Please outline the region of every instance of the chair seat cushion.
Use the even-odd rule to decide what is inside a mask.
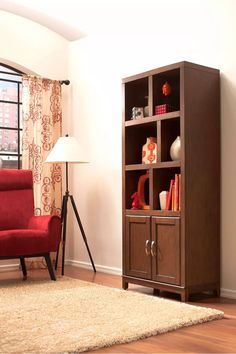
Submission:
[[[24,255],[30,255],[42,253],[45,253],[49,251],[49,242],[48,233],[42,230],[28,229],[19,229],[15,230],[8,230],[0,231],[0,257],[10,257]]]

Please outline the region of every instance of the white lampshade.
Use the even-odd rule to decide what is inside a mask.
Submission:
[[[88,163],[85,158],[84,154],[81,149],[80,145],[74,137],[66,136],[64,137],[60,137],[47,157],[46,161],[44,162],[48,162],[53,163],[51,162],[60,163],[66,162],[73,163]]]

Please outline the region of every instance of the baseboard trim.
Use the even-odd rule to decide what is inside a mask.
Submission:
[[[99,265],[96,264],[96,270],[100,272],[116,275],[122,275],[122,270],[119,268],[105,266]],[[91,263],[84,262],[80,261],[70,260],[71,259],[66,259],[65,262],[66,265],[70,265],[87,269],[92,269],[92,267]]]
[[[18,271],[19,269],[19,264],[7,264],[3,265],[0,265],[0,272],[5,272],[14,271]]]
[[[232,299],[236,299],[236,290],[225,289],[221,288],[220,296],[223,297]]]
[[[122,270],[119,268],[105,266],[99,265],[96,264],[96,267],[97,271],[110,274],[122,276]],[[79,267],[87,269],[92,269],[92,268],[91,264],[86,262],[78,261],[67,259],[66,261],[65,259],[65,264],[77,267]],[[236,299],[236,290],[233,290],[221,288],[220,295],[222,297],[233,299]],[[3,264],[5,265],[0,265],[0,272],[17,271],[19,270],[19,264]]]

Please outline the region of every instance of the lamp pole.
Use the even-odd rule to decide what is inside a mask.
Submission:
[[[90,259],[94,272],[96,272],[96,270],[90,250],[88,244],[87,240],[78,211],[73,197],[74,196],[69,193],[68,184],[69,175],[68,170],[68,162],[64,162],[66,163],[66,188],[65,193],[63,197],[62,204],[61,216],[62,228],[62,275],[64,275],[65,253],[66,238],[67,220],[67,211],[68,199],[70,198],[72,205],[73,210],[75,214],[77,222],[79,226],[83,240],[84,242]],[[59,251],[59,246],[58,249],[56,257],[55,268],[57,270]]]

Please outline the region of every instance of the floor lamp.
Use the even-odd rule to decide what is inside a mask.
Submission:
[[[76,205],[73,197],[70,193],[68,187],[68,163],[88,163],[81,158],[82,155],[80,147],[77,141],[74,137],[70,137],[67,135],[64,137],[60,137],[49,154],[45,162],[54,163],[65,163],[66,169],[66,188],[65,193],[63,197],[62,204],[61,216],[62,224],[62,275],[64,275],[65,250],[66,238],[67,218],[67,214],[68,200],[70,199],[81,233],[83,239],[88,252],[88,253],[94,272],[96,272],[96,270],[92,257],[88,244],[86,236],[82,225]],[[55,269],[57,269],[59,252],[59,246],[56,257]]]

